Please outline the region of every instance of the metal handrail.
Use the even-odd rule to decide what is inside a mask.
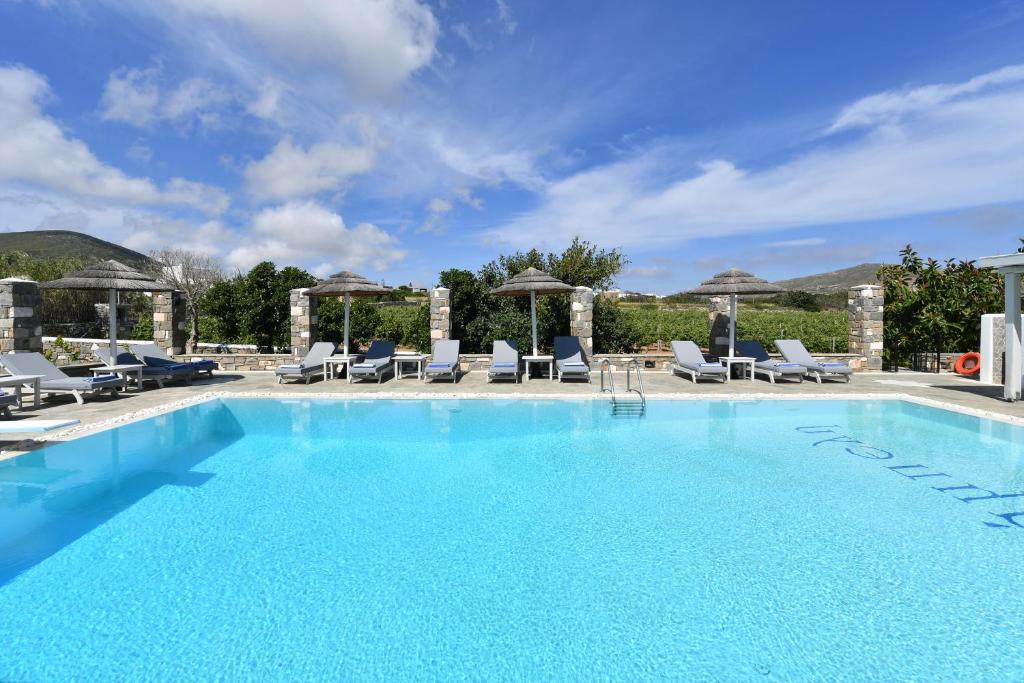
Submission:
[[[631,391],[636,393],[640,396],[642,405],[646,406],[646,401],[645,392],[642,379],[640,364],[638,360],[634,358],[627,362],[626,369],[626,388],[627,392]],[[632,387],[630,379],[632,374],[631,370],[635,372],[637,388]]]
[[[638,359],[631,359],[625,363],[626,377],[626,393],[636,393],[640,399],[641,408],[646,409],[646,397],[641,372],[641,367]],[[606,358],[601,361],[600,387],[601,393],[611,393],[612,404],[616,405],[617,398],[614,377],[610,360]],[[605,380],[607,371],[607,382]]]
[[[606,358],[601,361],[600,387],[601,393],[610,392],[614,398],[615,393],[614,378],[611,368],[611,363],[609,359]],[[609,388],[605,389],[605,373],[606,369],[608,373],[609,383]]]

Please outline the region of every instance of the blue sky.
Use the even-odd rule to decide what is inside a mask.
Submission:
[[[523,0],[293,0],[106,0],[50,2],[0,0],[0,230],[75,228],[144,251],[173,244],[216,254],[231,268],[245,269],[262,259],[302,266],[322,275],[347,267],[395,283],[433,284],[441,268],[472,268],[513,249],[561,250],[574,235],[626,251],[632,262],[618,283],[627,288],[668,294],[734,265],[774,280],[893,258],[908,241],[928,256],[969,258],[1014,250],[1024,231],[1024,2],[813,3],[809,2],[527,2]]]

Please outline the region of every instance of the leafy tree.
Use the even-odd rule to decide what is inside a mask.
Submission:
[[[262,351],[271,351],[279,347],[286,347],[290,340],[290,289],[313,286],[317,280],[305,270],[289,266],[278,271],[272,262],[263,262],[253,267],[248,273],[234,280],[229,288],[211,287],[210,313],[222,318],[219,326],[225,332],[235,331],[236,340],[254,344]],[[237,320],[237,330],[231,329]],[[233,306],[234,311],[224,310]]]
[[[253,267],[244,277],[239,292],[238,304],[240,316],[241,327],[248,341],[255,344],[262,351],[273,350],[278,324],[281,317],[275,309],[275,299],[277,280],[276,266],[271,262],[263,262]]]
[[[203,341],[219,343],[235,343],[243,340],[241,313],[239,307],[244,279],[240,275],[228,280],[223,280],[211,286],[203,296],[201,308],[204,312],[200,324],[200,337]]]
[[[471,352],[488,352],[494,339],[513,339],[525,350],[531,347],[530,297],[497,297],[489,294],[490,290],[500,285],[514,275],[530,267],[541,269],[572,286],[583,286],[595,289],[608,289],[627,261],[621,251],[601,249],[577,237],[561,254],[543,253],[536,249],[501,256],[483,266],[476,275],[467,270],[452,269],[441,273],[440,283],[451,290],[452,322],[453,335],[461,340],[464,348]],[[566,294],[537,296],[538,335],[542,343],[569,332],[570,297]],[[631,348],[630,340],[639,337],[633,333],[625,333],[616,326],[623,322],[614,306],[595,305],[595,346],[603,351],[616,351]],[[601,316],[608,318],[602,324]]]
[[[500,299],[489,294],[489,287],[469,270],[451,269],[441,272],[439,279],[441,286],[450,289],[450,318],[453,338],[459,339],[466,349],[477,350],[481,348],[486,328],[482,328],[478,321],[486,317],[493,309],[501,306]]]
[[[367,298],[355,298],[351,300],[350,321],[350,338],[357,348],[365,348],[376,338],[380,337],[400,341],[392,336],[393,330],[387,334],[379,333],[381,327],[382,319],[377,306]]]
[[[947,259],[943,264],[932,258],[925,260],[908,244],[901,252],[901,264],[880,267],[878,276],[885,290],[886,298],[884,324],[885,352],[891,363],[906,363],[913,352],[938,352],[948,349],[963,351],[974,349],[980,338],[980,319],[983,314],[1002,310],[1002,278],[993,269],[978,269],[972,261]]]

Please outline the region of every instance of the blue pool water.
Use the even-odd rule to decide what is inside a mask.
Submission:
[[[275,680],[453,678],[489,679],[942,680],[1019,680],[1024,669],[1024,513],[1024,444],[1024,429],[895,401],[652,402],[644,419],[613,418],[603,402],[447,401],[277,401],[252,399],[211,402],[0,462],[0,680]]]

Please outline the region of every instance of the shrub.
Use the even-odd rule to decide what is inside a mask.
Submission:
[[[980,320],[982,314],[1000,312],[1003,307],[1003,280],[995,270],[977,268],[972,261],[948,260],[941,264],[934,259],[923,260],[910,244],[901,251],[900,265],[883,266],[878,273],[885,291],[884,339],[886,360],[891,363],[906,363],[913,352],[967,351],[975,348],[980,338]]]
[[[847,351],[847,312],[833,310],[817,312],[789,310],[759,311],[741,309],[737,316],[737,339],[751,339],[759,341],[769,349],[774,349],[774,340],[781,338],[800,338],[812,353],[831,353],[835,343],[835,352],[839,353]],[[710,328],[708,310],[699,308],[675,309],[647,305],[639,307],[622,307],[622,315],[637,332],[639,346],[648,346],[660,341],[667,343],[672,340],[689,339],[703,346],[708,345]]]

